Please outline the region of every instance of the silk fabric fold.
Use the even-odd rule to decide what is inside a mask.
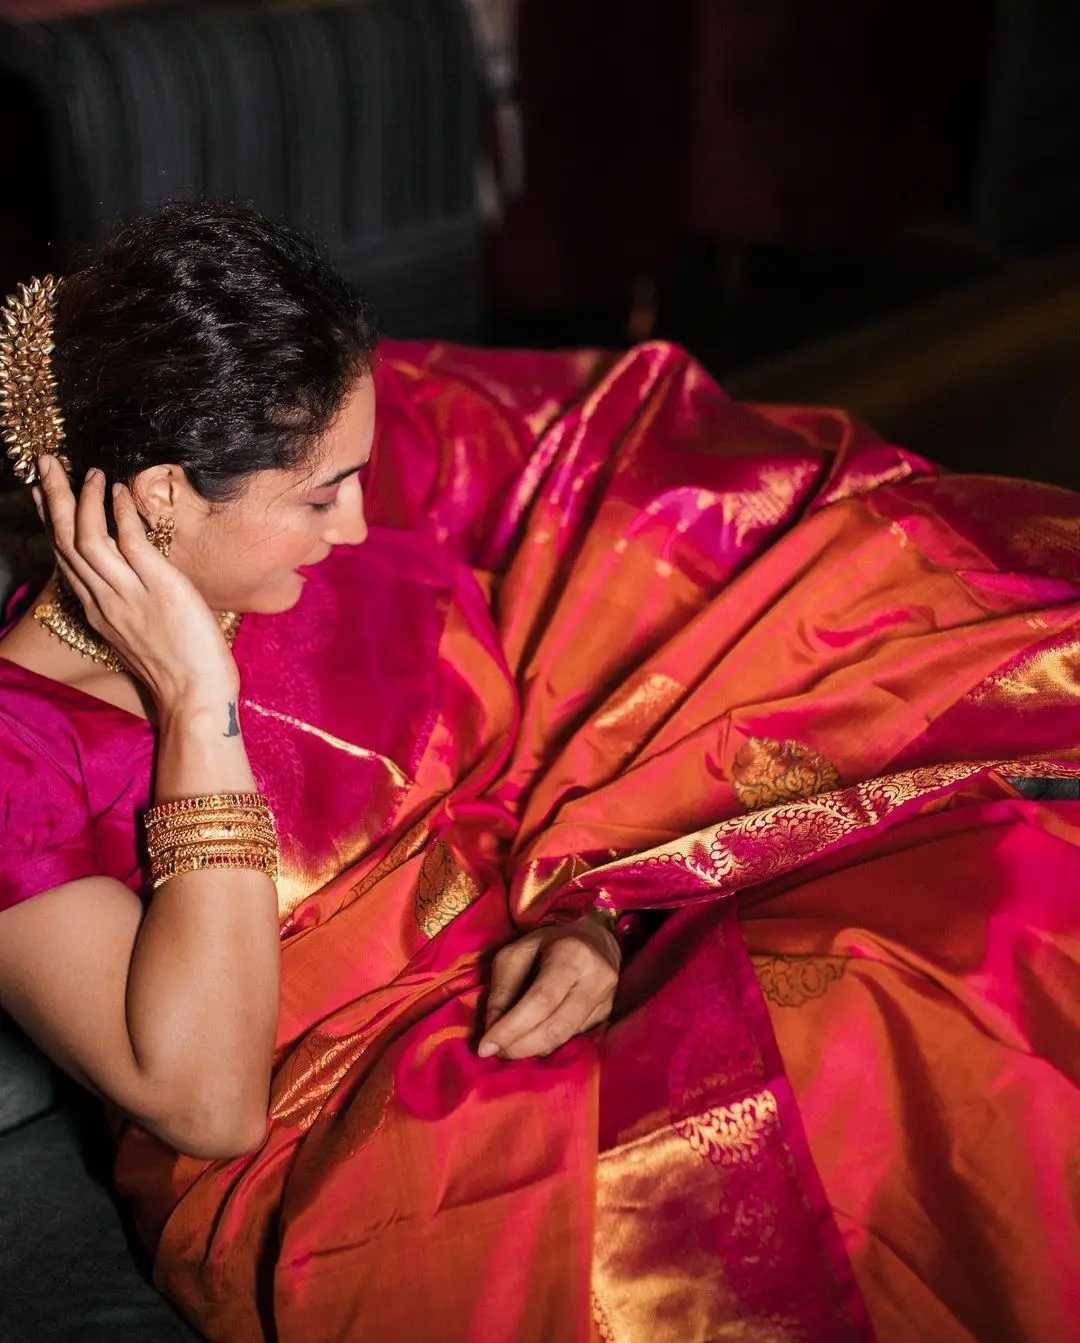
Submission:
[[[1080,1169],[1080,836],[1076,802],[1028,802],[1010,779],[1080,775],[1080,499],[1051,487],[944,475],[833,411],[733,405],[683,352],[657,343],[626,354],[516,355],[387,343],[378,374],[380,426],[370,483],[371,540],[314,570],[293,612],[244,620],[238,641],[244,738],[282,829],[282,994],[269,1138],[255,1156],[213,1164],[180,1157],[133,1127],[123,1132],[117,1166],[164,1289],[213,1340],[649,1340],[1061,1342],[1080,1316],[1077,1174]],[[541,1060],[480,1060],[474,1052],[493,952],[531,926],[572,918],[594,901],[625,911],[626,963],[611,1024]]]

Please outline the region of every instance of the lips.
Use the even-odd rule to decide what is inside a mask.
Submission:
[[[331,549],[328,548],[325,554],[319,560],[298,567],[296,572],[305,576],[324,562],[332,554]]]

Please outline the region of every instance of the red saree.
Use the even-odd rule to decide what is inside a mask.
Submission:
[[[1080,497],[1048,487],[942,475],[833,412],[737,407],[680,351],[654,344],[622,357],[497,355],[418,345],[387,345],[379,375],[381,427],[371,483],[372,540],[322,565],[290,614],[245,620],[238,642],[245,739],[283,831],[283,988],[269,1138],[254,1157],[214,1164],[179,1157],[134,1128],[120,1142],[118,1184],[133,1196],[161,1286],[212,1340],[675,1341],[955,1343],[1072,1338],[1080,1312],[1080,827],[1076,802],[1029,802],[1009,779],[1079,775]],[[612,1024],[541,1061],[479,1060],[474,1052],[490,955],[521,928],[574,915],[591,902],[658,913],[627,933],[627,957]]]

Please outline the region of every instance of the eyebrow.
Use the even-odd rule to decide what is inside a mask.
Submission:
[[[343,469],[333,476],[314,485],[310,488],[317,490],[330,487],[339,483],[349,476],[356,473],[364,468],[368,464],[366,459],[365,461],[348,467]]]

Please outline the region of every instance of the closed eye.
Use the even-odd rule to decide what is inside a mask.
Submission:
[[[370,462],[368,461],[350,471],[338,481],[328,483],[339,484],[350,476],[355,475],[362,490],[366,486]],[[326,513],[337,505],[340,498],[336,492],[334,498],[324,502],[313,502],[308,505],[318,513]]]

